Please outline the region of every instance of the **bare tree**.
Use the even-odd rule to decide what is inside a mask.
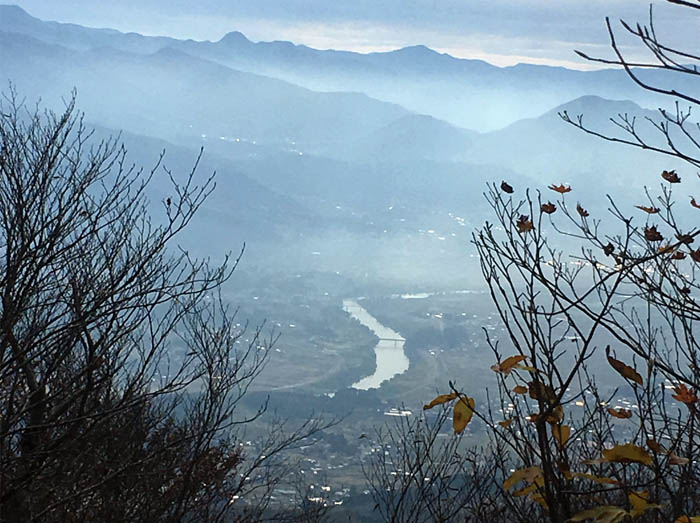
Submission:
[[[610,19],[606,17],[605,22],[614,58],[593,57],[579,51],[575,51],[583,58],[594,63],[621,67],[635,84],[648,92],[658,95],[657,101],[672,100],[673,109],[658,108],[658,118],[644,118],[654,128],[655,134],[651,134],[640,129],[639,123],[634,116],[627,114],[612,115],[611,120],[621,131],[620,135],[610,135],[585,125],[584,115],[570,115],[564,111],[561,115],[564,120],[584,131],[605,140],[640,148],[685,161],[695,167],[700,166],[700,137],[698,125],[692,118],[692,108],[700,103],[700,92],[694,82],[700,78],[700,52],[669,43],[658,33],[654,20],[653,5],[650,4],[648,22],[630,23],[620,19],[622,35],[637,43],[639,52],[645,52],[649,59],[633,61],[627,59],[619,42],[620,34],[616,32]],[[674,4],[688,11],[690,22],[696,10],[700,10],[700,1],[666,0],[666,4]]]
[[[314,419],[287,433],[281,428],[260,445],[259,453],[250,456],[237,439],[237,429],[261,416],[266,406],[246,419],[237,409],[252,380],[262,371],[273,337],[264,338],[262,329],[242,330],[219,292],[239,260],[228,258],[218,267],[176,248],[172,240],[183,230],[214,188],[213,175],[196,184],[195,167],[183,177],[158,166],[146,172],[128,164],[124,148],[114,139],[97,142],[74,111],[74,96],[61,114],[29,109],[12,92],[3,99],[0,114],[0,521],[220,521],[235,516],[252,520],[263,518],[267,500],[256,491],[268,491],[283,478],[277,456],[324,425]],[[156,176],[169,180],[170,193],[155,216],[148,213],[147,189]]]
[[[388,522],[417,522],[482,521],[489,517],[499,517],[499,508],[492,503],[492,492],[497,488],[495,463],[479,449],[470,449],[461,436],[452,434],[447,424],[450,414],[447,409],[441,409],[437,416],[401,417],[394,424],[378,430],[372,443],[373,451],[363,470],[378,512],[382,520]]]
[[[452,404],[458,433],[474,417],[486,424],[489,443],[485,453],[496,465],[494,476],[499,486],[490,493],[503,521],[663,521],[690,522],[700,515],[700,434],[699,427],[700,353],[697,339],[700,249],[692,247],[700,233],[693,215],[700,207],[695,199],[681,203],[674,192],[695,177],[669,168],[660,173],[644,173],[641,165],[640,174],[660,184],[659,189],[643,187],[644,199],[630,212],[609,196],[606,215],[595,216],[582,201],[571,201],[578,189],[556,183],[541,191],[518,191],[507,182],[489,185],[486,197],[496,217],[474,234],[483,274],[506,333],[501,338],[486,337],[496,359],[497,399],[479,408],[472,397],[478,393],[450,383],[450,392],[437,397],[430,405]],[[650,62],[630,62],[624,57],[610,21],[606,20],[615,59],[583,58],[621,66],[640,87],[673,101],[674,110],[659,109],[659,118],[648,118],[655,134],[642,133],[634,117],[623,113],[612,118],[622,134],[610,135],[586,126],[582,115],[561,114],[565,122],[606,140],[653,151],[696,168],[700,163],[700,127],[691,119],[692,107],[700,102],[685,79],[697,76],[698,53],[665,45],[657,35],[651,11],[648,25],[622,23],[622,28],[652,53]],[[700,9],[697,1],[668,0],[687,9]],[[405,457],[395,467],[410,463]]]
[[[496,225],[486,225],[475,237],[485,278],[508,335],[505,340],[488,339],[498,363],[494,368],[499,375],[499,417],[476,412],[490,426],[492,441],[503,441],[518,465],[505,481],[504,493],[523,481],[525,486],[511,494],[516,497],[527,496],[542,507],[538,517],[560,522],[576,516],[624,518],[630,515],[663,522],[698,512],[698,433],[695,387],[698,379],[694,335],[695,325],[682,303],[690,298],[681,279],[694,270],[692,257],[683,253],[689,239],[674,240],[667,246],[656,227],[648,223],[637,226],[611,202],[610,213],[619,220],[619,233],[613,236],[601,232],[601,220],[594,220],[580,203],[572,211],[567,203],[568,186],[551,186],[556,191],[566,190],[555,204],[527,192],[521,200],[503,192],[494,184],[487,196],[497,216]],[[551,245],[563,234],[581,239],[584,245],[579,253],[571,256]],[[608,365],[622,378],[614,387],[601,386],[595,375]],[[524,521],[520,507],[514,506],[516,518]],[[662,212],[673,217],[670,201]]]

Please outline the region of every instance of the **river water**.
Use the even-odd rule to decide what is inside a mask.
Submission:
[[[397,332],[383,325],[355,300],[347,299],[343,301],[343,307],[350,315],[372,331],[380,339],[375,347],[376,363],[376,371],[371,375],[363,378],[351,386],[356,389],[366,390],[380,387],[382,383],[406,371],[409,367],[409,360],[404,351],[405,339]]]

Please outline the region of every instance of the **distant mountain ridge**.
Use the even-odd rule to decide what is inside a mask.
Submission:
[[[631,84],[622,70],[576,71],[562,68],[527,64],[502,68],[483,61],[458,58],[418,45],[393,51],[364,54],[346,51],[318,50],[288,42],[253,42],[237,31],[232,31],[216,42],[172,39],[168,37],[151,37],[105,29],[91,29],[75,25],[41,21],[15,6],[0,6],[0,30],[25,34],[46,42],[80,50],[102,47],[111,47],[132,53],[149,54],[168,47],[239,70],[277,78],[317,91],[356,91],[379,100],[400,105],[413,112],[428,114],[458,126],[483,131],[501,128],[521,119],[535,117],[555,106],[584,95],[595,95],[612,99],[630,99],[643,106],[655,107],[658,103],[655,97]],[[653,77],[657,72],[647,71],[642,73]]]
[[[626,139],[632,138],[609,120],[611,116],[626,115],[636,119],[636,129],[639,135],[652,145],[663,146],[664,138],[646,118],[659,119],[658,112],[645,109],[634,103],[626,100],[608,100],[597,96],[587,95],[558,106],[535,118],[520,120],[505,128],[476,136],[469,151],[472,163],[492,164],[497,157],[501,166],[521,174],[531,176],[544,186],[554,182],[579,184],[584,191],[616,191],[623,187],[641,189],[640,180],[650,183],[663,169],[678,168],[682,171],[688,168],[681,161],[635,147],[609,142],[587,134],[562,120],[559,114],[566,112],[573,118],[583,114],[583,121],[586,126],[606,135]],[[590,180],[596,180],[592,187]]]
[[[202,170],[218,169],[221,182],[186,241],[206,255],[235,247],[247,239],[256,254],[246,257],[282,270],[350,271],[362,278],[374,271],[379,278],[410,275],[419,259],[427,273],[460,278],[469,233],[489,212],[482,195],[486,183],[506,180],[520,191],[527,187],[544,191],[550,183],[572,183],[577,197],[598,217],[607,212],[604,191],[621,192],[627,204],[644,202],[642,185],[658,178],[661,168],[675,168],[662,157],[598,140],[562,122],[557,112],[583,113],[586,122],[605,132],[619,133],[608,117],[627,112],[641,118],[652,115],[639,100],[639,90],[619,71],[584,72],[534,65],[499,68],[482,61],[458,59],[418,45],[385,53],[360,54],[344,51],[320,51],[286,42],[252,42],[236,31],[215,42],[185,41],[37,20],[20,9],[0,6],[0,82],[12,81],[19,95],[31,104],[40,97],[44,107],[61,109],[74,86],[77,90],[78,108],[100,127],[122,130],[137,163],[149,166],[161,146],[174,150],[165,160],[176,170],[189,169],[199,147],[207,149]],[[164,194],[152,195],[157,203]]]
[[[150,54],[137,54],[101,47],[80,51],[45,43],[28,35],[0,32],[0,74],[14,82],[26,97],[56,102],[77,86],[82,109],[108,126],[188,144],[201,139],[243,140],[248,142],[296,148],[310,152],[316,147],[332,147],[335,142],[358,139],[371,129],[378,129],[397,118],[406,115],[407,111],[396,105],[377,101],[359,93],[317,93],[281,80],[241,71],[167,47]],[[46,82],[37,83],[36,78],[44,78]]]
[[[83,109],[106,125],[185,144],[199,143],[227,157],[275,155],[279,152],[317,155],[366,165],[417,161],[458,162],[502,166],[524,175],[544,176],[548,168],[566,169],[573,174],[590,171],[610,146],[562,123],[556,113],[566,107],[572,115],[585,112],[587,120],[610,133],[620,131],[609,123],[609,116],[626,111],[653,115],[631,102],[612,102],[592,92],[572,97],[498,129],[480,135],[452,124],[459,116],[441,120],[435,115],[468,97],[467,112],[477,103],[481,116],[496,113],[506,114],[510,120],[523,111],[533,112],[547,100],[557,99],[556,92],[567,79],[575,79],[579,91],[600,80],[603,86],[625,81],[628,87],[636,87],[619,71],[585,72],[533,65],[499,68],[482,61],[458,59],[420,45],[383,53],[360,54],[346,51],[321,51],[287,42],[252,42],[238,31],[230,32],[217,42],[184,41],[163,37],[151,37],[38,20],[17,7],[0,6],[0,30],[12,29],[20,33],[0,33],[0,72],[24,87],[29,98],[47,97],[34,79],[41,76],[52,81],[52,92],[64,95],[77,85]],[[285,80],[284,67],[307,79],[304,83],[340,81],[333,71],[343,70],[346,91],[355,87],[360,93],[392,86],[398,97],[417,94],[412,83],[421,84],[429,104],[439,104],[435,111],[411,112],[398,105],[380,102],[364,94],[312,91]],[[640,152],[617,148],[614,161],[622,175],[630,170],[629,157]],[[479,71],[468,83],[453,80],[467,71]],[[541,83],[552,87],[534,94],[528,90]],[[453,100],[445,91],[459,89]],[[104,104],[104,93],[109,93],[110,104]],[[447,85],[434,84],[443,79]]]

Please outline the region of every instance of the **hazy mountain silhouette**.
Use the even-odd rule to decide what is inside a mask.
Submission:
[[[379,162],[398,161],[404,161],[410,159],[424,159],[444,162],[455,161],[463,161],[468,158],[467,152],[478,133],[457,127],[428,115],[409,114],[391,122],[379,129],[368,134],[353,144],[346,150],[338,152],[348,159],[357,158],[374,159]]]
[[[109,126],[191,145],[193,138],[219,139],[228,141],[232,147],[242,142],[293,148],[305,151],[358,139],[370,131],[384,126],[407,112],[398,106],[376,101],[362,94],[346,93],[316,93],[279,80],[233,70],[217,63],[201,59],[170,48],[164,48],[151,55],[138,55],[108,48],[96,48],[82,52],[43,43],[31,37],[10,33],[0,33],[0,74],[14,82],[19,90],[29,98],[42,98],[50,104],[56,104],[76,86],[80,97],[80,105],[92,118]]]
[[[151,54],[159,49],[169,47],[243,71],[279,78],[310,89],[325,91],[354,91],[364,93],[376,99],[399,104],[414,112],[431,115],[462,127],[480,130],[491,130],[505,126],[522,118],[535,117],[551,108],[583,95],[594,95],[615,99],[631,99],[645,106],[656,107],[656,97],[630,83],[623,70],[609,70],[584,72],[555,67],[522,64],[503,68],[494,66],[480,60],[459,59],[421,46],[414,46],[389,52],[363,54],[344,51],[318,50],[288,42],[251,42],[241,32],[232,31],[216,42],[202,42],[155,37],[41,21],[32,17],[17,7],[0,6],[0,30],[23,33],[44,41],[82,50],[97,47],[111,47],[133,53]],[[640,73],[649,77],[658,77],[657,72],[648,71]],[[685,78],[673,79],[686,89]]]
[[[603,192],[633,184],[642,192],[639,179],[650,180],[663,168],[677,167],[658,155],[601,141],[563,123],[557,113],[584,114],[584,122],[606,134],[623,135],[608,119],[619,113],[637,114],[639,129],[657,143],[660,137],[644,118],[656,116],[635,102],[606,100],[634,97],[636,89],[620,71],[585,72],[531,65],[499,68],[478,60],[461,60],[420,45],[385,53],[361,54],[343,51],[320,51],[286,42],[252,42],[236,31],[215,42],[182,41],[40,21],[16,7],[0,6],[0,81],[12,81],[20,95],[31,103],[40,97],[46,106],[59,108],[75,86],[80,109],[101,128],[124,130],[133,161],[149,167],[162,147],[168,148],[167,164],[189,170],[200,145],[207,151],[201,171],[219,170],[218,188],[200,215],[196,233],[184,240],[206,252],[215,246],[235,249],[244,239],[256,245],[249,258],[288,269],[349,270],[361,276],[372,270],[384,277],[391,266],[398,278],[417,274],[410,268],[423,259],[422,274],[441,279],[443,272],[455,278],[461,273],[466,227],[481,223],[487,209],[482,194],[486,183],[508,180],[519,190],[527,186],[546,190],[548,183],[571,183],[586,206],[606,205]],[[470,122],[482,129],[501,128],[480,134],[466,128]],[[624,191],[621,198],[640,203],[639,195]],[[371,252],[372,258],[355,257],[356,252]],[[152,194],[157,205],[166,192]]]
[[[588,127],[608,136],[630,139],[630,135],[611,122],[610,117],[627,114],[631,118],[636,117],[636,127],[640,135],[652,145],[662,145],[663,137],[646,118],[659,119],[658,112],[646,110],[631,101],[613,101],[594,96],[585,96],[557,107],[536,118],[522,120],[503,129],[475,137],[470,152],[473,162],[493,163],[499,157],[499,164],[523,174],[528,174],[544,184],[596,179],[596,185],[585,184],[587,188],[593,191],[625,186],[633,182],[636,187],[640,178],[653,179],[647,175],[678,166],[678,162],[652,152],[633,147],[607,142],[584,133],[570,124],[565,123],[559,115],[565,111],[573,118],[583,114],[583,123]]]

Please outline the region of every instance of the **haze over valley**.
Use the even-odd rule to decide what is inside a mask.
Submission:
[[[96,28],[38,18],[16,5],[1,5],[0,10],[0,78],[6,98],[13,93],[28,104],[61,111],[74,92],[94,144],[111,136],[124,143],[128,162],[149,171],[158,164],[148,190],[149,208],[155,222],[162,220],[173,189],[164,167],[180,181],[196,166],[198,184],[215,172],[216,188],[177,240],[179,247],[193,257],[222,260],[227,253],[242,256],[222,295],[236,309],[239,326],[264,324],[263,332],[275,339],[269,363],[251,387],[244,406],[252,412],[269,396],[270,407],[295,420],[313,413],[347,418],[316,436],[317,445],[294,450],[303,470],[346,513],[371,521],[371,503],[363,484],[361,465],[375,450],[367,435],[387,421],[413,415],[450,381],[469,384],[482,404],[497,378],[486,371],[494,362],[484,334],[505,343],[509,338],[489,297],[472,237],[475,229],[496,219],[484,195],[490,185],[507,181],[519,195],[540,190],[543,202],[559,197],[547,188],[550,184],[569,184],[575,192],[570,203],[581,202],[595,219],[609,215],[609,192],[626,212],[647,200],[643,187],[663,170],[678,169],[682,176],[695,176],[678,160],[590,135],[563,120],[564,113],[604,135],[630,138],[610,117],[636,118],[638,131],[652,145],[665,143],[648,119],[673,106],[631,81],[623,69],[578,70],[529,63],[500,67],[479,59],[458,58],[422,45],[370,53],[315,48],[289,41],[254,41],[234,26],[218,41],[203,41]],[[484,436],[481,421],[474,421],[464,435],[478,442]],[[577,237],[560,237],[556,245],[579,250],[583,243]],[[601,382],[613,375],[604,362],[593,364]],[[641,70],[640,77],[666,83],[657,70]],[[691,92],[695,86],[681,78],[674,87]],[[251,441],[266,428],[252,428]]]

